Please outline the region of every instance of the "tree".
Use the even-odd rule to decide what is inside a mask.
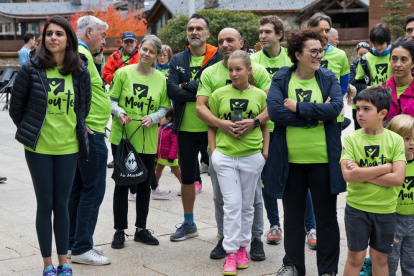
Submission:
[[[404,0],[387,0],[386,2],[385,0],[385,5],[381,5],[381,7],[387,10],[391,11],[389,17],[382,17],[381,20],[385,22],[388,26],[392,34],[394,40],[399,37],[404,36],[404,32],[403,27],[405,18],[403,12],[405,10],[412,5],[408,3],[404,3]]]
[[[217,47],[217,37],[219,32],[226,27],[231,27],[237,29],[241,34],[245,38],[249,41],[250,45],[254,45],[259,40],[258,29],[258,25],[259,17],[249,12],[242,12],[238,13],[227,10],[214,10],[208,9],[196,12],[209,19],[210,27],[210,37],[206,42]],[[187,42],[186,33],[186,25],[189,17],[184,15],[177,18],[171,19],[168,21],[166,26],[159,30],[158,34],[163,43],[164,44],[168,44],[173,50],[175,52],[181,51],[185,46]]]
[[[145,35],[147,28],[146,21],[143,14],[138,13],[138,11],[130,9],[126,15],[124,16],[112,6],[110,6],[105,10],[100,7],[102,6],[96,6],[91,11],[81,12],[77,12],[73,15],[69,17],[70,23],[76,32],[77,26],[77,21],[81,16],[88,15],[92,15],[102,20],[108,24],[109,28],[107,32],[107,37],[120,37],[124,31],[130,31],[134,32],[136,36],[141,36]]]

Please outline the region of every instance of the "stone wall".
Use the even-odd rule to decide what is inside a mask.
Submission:
[[[4,69],[5,68],[11,67],[14,68],[19,68],[19,60],[17,54],[18,53],[0,53],[0,71]]]

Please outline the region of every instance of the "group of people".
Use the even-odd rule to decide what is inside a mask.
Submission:
[[[330,17],[318,12],[308,20],[307,28],[289,35],[286,48],[281,46],[285,33],[282,21],[275,15],[262,17],[257,24],[261,49],[251,55],[240,32],[233,28],[224,28],[218,33],[218,47],[205,43],[210,35],[208,18],[193,13],[186,25],[187,47],[176,55],[154,35],[146,35],[138,46],[134,32],[124,32],[121,46],[102,67],[102,51],[108,25],[97,17],[85,16],[78,19],[76,33],[66,19],[58,17],[49,18],[44,27],[41,42],[18,72],[12,92],[10,114],[17,128],[16,139],[23,144],[37,199],[36,228],[46,276],[64,276],[73,275],[67,259],[75,263],[101,265],[111,263],[100,247],[94,246],[93,235],[106,186],[108,150],[105,143],[105,129],[112,113],[110,140],[114,162],[120,141],[127,136],[148,171],[146,180],[134,186],[115,185],[113,200],[114,232],[111,248],[123,249],[128,221],[128,199],[136,199],[135,241],[150,245],[159,245],[158,241],[147,227],[150,199],[170,193],[157,186],[164,167],[169,166],[180,183],[183,212],[183,223],[170,237],[170,241],[181,241],[198,236],[194,207],[196,195],[202,188],[198,155],[208,146],[208,168],[213,188],[213,197],[219,242],[209,255],[213,259],[224,259],[222,275],[237,275],[237,269],[248,269],[250,260],[263,261],[266,257],[261,239],[264,232],[263,201],[271,227],[265,234],[267,243],[280,244],[282,238],[277,199],[282,199],[284,211],[284,263],[276,276],[306,275],[304,244],[317,251],[318,275],[336,275],[338,271],[340,236],[337,214],[337,195],[348,190],[345,218],[348,253],[344,275],[359,275],[360,270],[368,267],[365,257],[368,246],[373,275],[395,275],[399,260],[404,275],[414,275],[414,268],[410,258],[413,252],[414,203],[411,188],[414,141],[414,86],[412,70],[414,66],[414,14],[407,17],[405,23],[406,37],[392,43],[389,29],[379,23],[370,32],[371,50],[368,42],[359,43],[356,48],[361,58],[350,67],[345,52],[337,48],[339,39]],[[341,133],[346,121],[342,111],[345,95],[355,106],[354,119],[357,130],[346,137],[342,148]],[[51,258],[53,230],[55,235],[59,264],[55,269]]]

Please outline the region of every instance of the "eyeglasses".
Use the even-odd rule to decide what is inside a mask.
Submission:
[[[357,50],[361,48],[362,47],[370,49],[370,45],[366,42],[361,42],[357,44],[356,49]]]
[[[320,56],[323,57],[325,53],[325,50],[323,49],[313,49],[309,50],[311,57],[315,58],[319,55],[318,54],[322,55]]]

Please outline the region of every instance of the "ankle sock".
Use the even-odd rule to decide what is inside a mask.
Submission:
[[[50,265],[48,266],[43,270],[46,272],[50,270],[53,270],[54,268],[54,267]]]
[[[193,216],[194,218],[193,214],[184,214],[184,222],[187,221],[189,225],[190,225],[194,224],[194,220]]]

